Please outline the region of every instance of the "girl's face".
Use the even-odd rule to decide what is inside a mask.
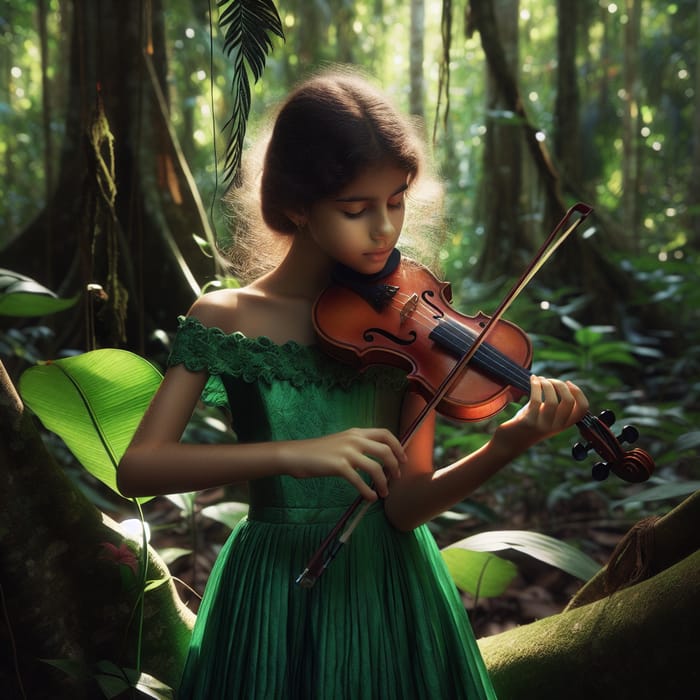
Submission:
[[[345,187],[335,196],[318,201],[311,206],[305,219],[307,230],[320,249],[333,259],[362,274],[374,274],[382,270],[399,239],[404,219],[405,194],[408,187],[409,176],[406,171],[390,163],[381,163],[364,172]]]

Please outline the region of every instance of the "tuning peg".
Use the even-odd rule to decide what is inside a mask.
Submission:
[[[609,409],[605,409],[600,412],[598,416],[599,420],[609,427],[615,423],[616,418],[615,413]]]
[[[610,468],[607,462],[597,462],[592,468],[591,474],[593,479],[597,481],[603,481],[607,479],[610,472]]]
[[[636,442],[639,437],[639,432],[635,426],[627,425],[623,427],[621,434],[617,436],[618,441],[625,442],[630,444]]]
[[[577,461],[584,461],[586,458],[591,447],[590,443],[585,444],[578,442],[572,446],[572,457]]]

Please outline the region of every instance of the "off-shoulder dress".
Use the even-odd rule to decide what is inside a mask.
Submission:
[[[333,563],[311,589],[294,583],[312,554],[358,493],[345,479],[277,476],[250,482],[250,512],[227,539],[211,572],[198,615],[178,696],[182,700],[341,700],[478,699],[495,697],[461,600],[427,526],[406,533],[395,530],[386,518],[380,501],[373,505]],[[196,318],[181,318],[168,363],[210,374],[202,397],[206,402],[228,408],[238,440],[245,442],[304,439],[356,427],[383,426],[395,431],[406,384],[403,376],[388,368],[373,368],[362,374],[329,358],[319,348],[290,342],[280,346],[266,338],[251,338],[203,326]]]

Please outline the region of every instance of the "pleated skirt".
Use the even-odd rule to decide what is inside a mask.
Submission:
[[[314,587],[304,589],[294,581],[340,514],[329,513],[323,522],[307,523],[299,514],[272,508],[257,509],[235,528],[216,560],[200,607],[178,696],[179,700],[329,700],[492,699],[496,697],[482,661],[464,607],[430,532],[425,526],[404,534],[389,525],[381,507],[373,507]]]

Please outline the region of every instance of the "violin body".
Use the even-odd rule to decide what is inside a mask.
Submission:
[[[486,324],[488,317],[480,312],[473,316],[462,315],[451,306],[451,291],[449,283],[440,281],[428,269],[410,261],[403,262],[381,280],[381,285],[395,291],[381,309],[370,301],[364,303],[356,290],[340,284],[332,284],[318,298],[313,310],[313,321],[321,346],[328,354],[345,363],[362,368],[377,364],[393,366],[406,371],[409,384],[429,401],[442,381]],[[484,342],[488,345],[489,354],[478,353],[436,407],[441,414],[460,421],[480,421],[497,414],[510,402],[518,399],[529,392],[529,373],[523,370],[531,365],[532,346],[526,334],[517,326],[507,321],[499,321],[490,331]],[[513,366],[522,371],[514,380],[516,385],[505,383],[498,373],[499,361],[494,369],[489,368],[493,350],[497,359],[507,358],[509,370]]]

